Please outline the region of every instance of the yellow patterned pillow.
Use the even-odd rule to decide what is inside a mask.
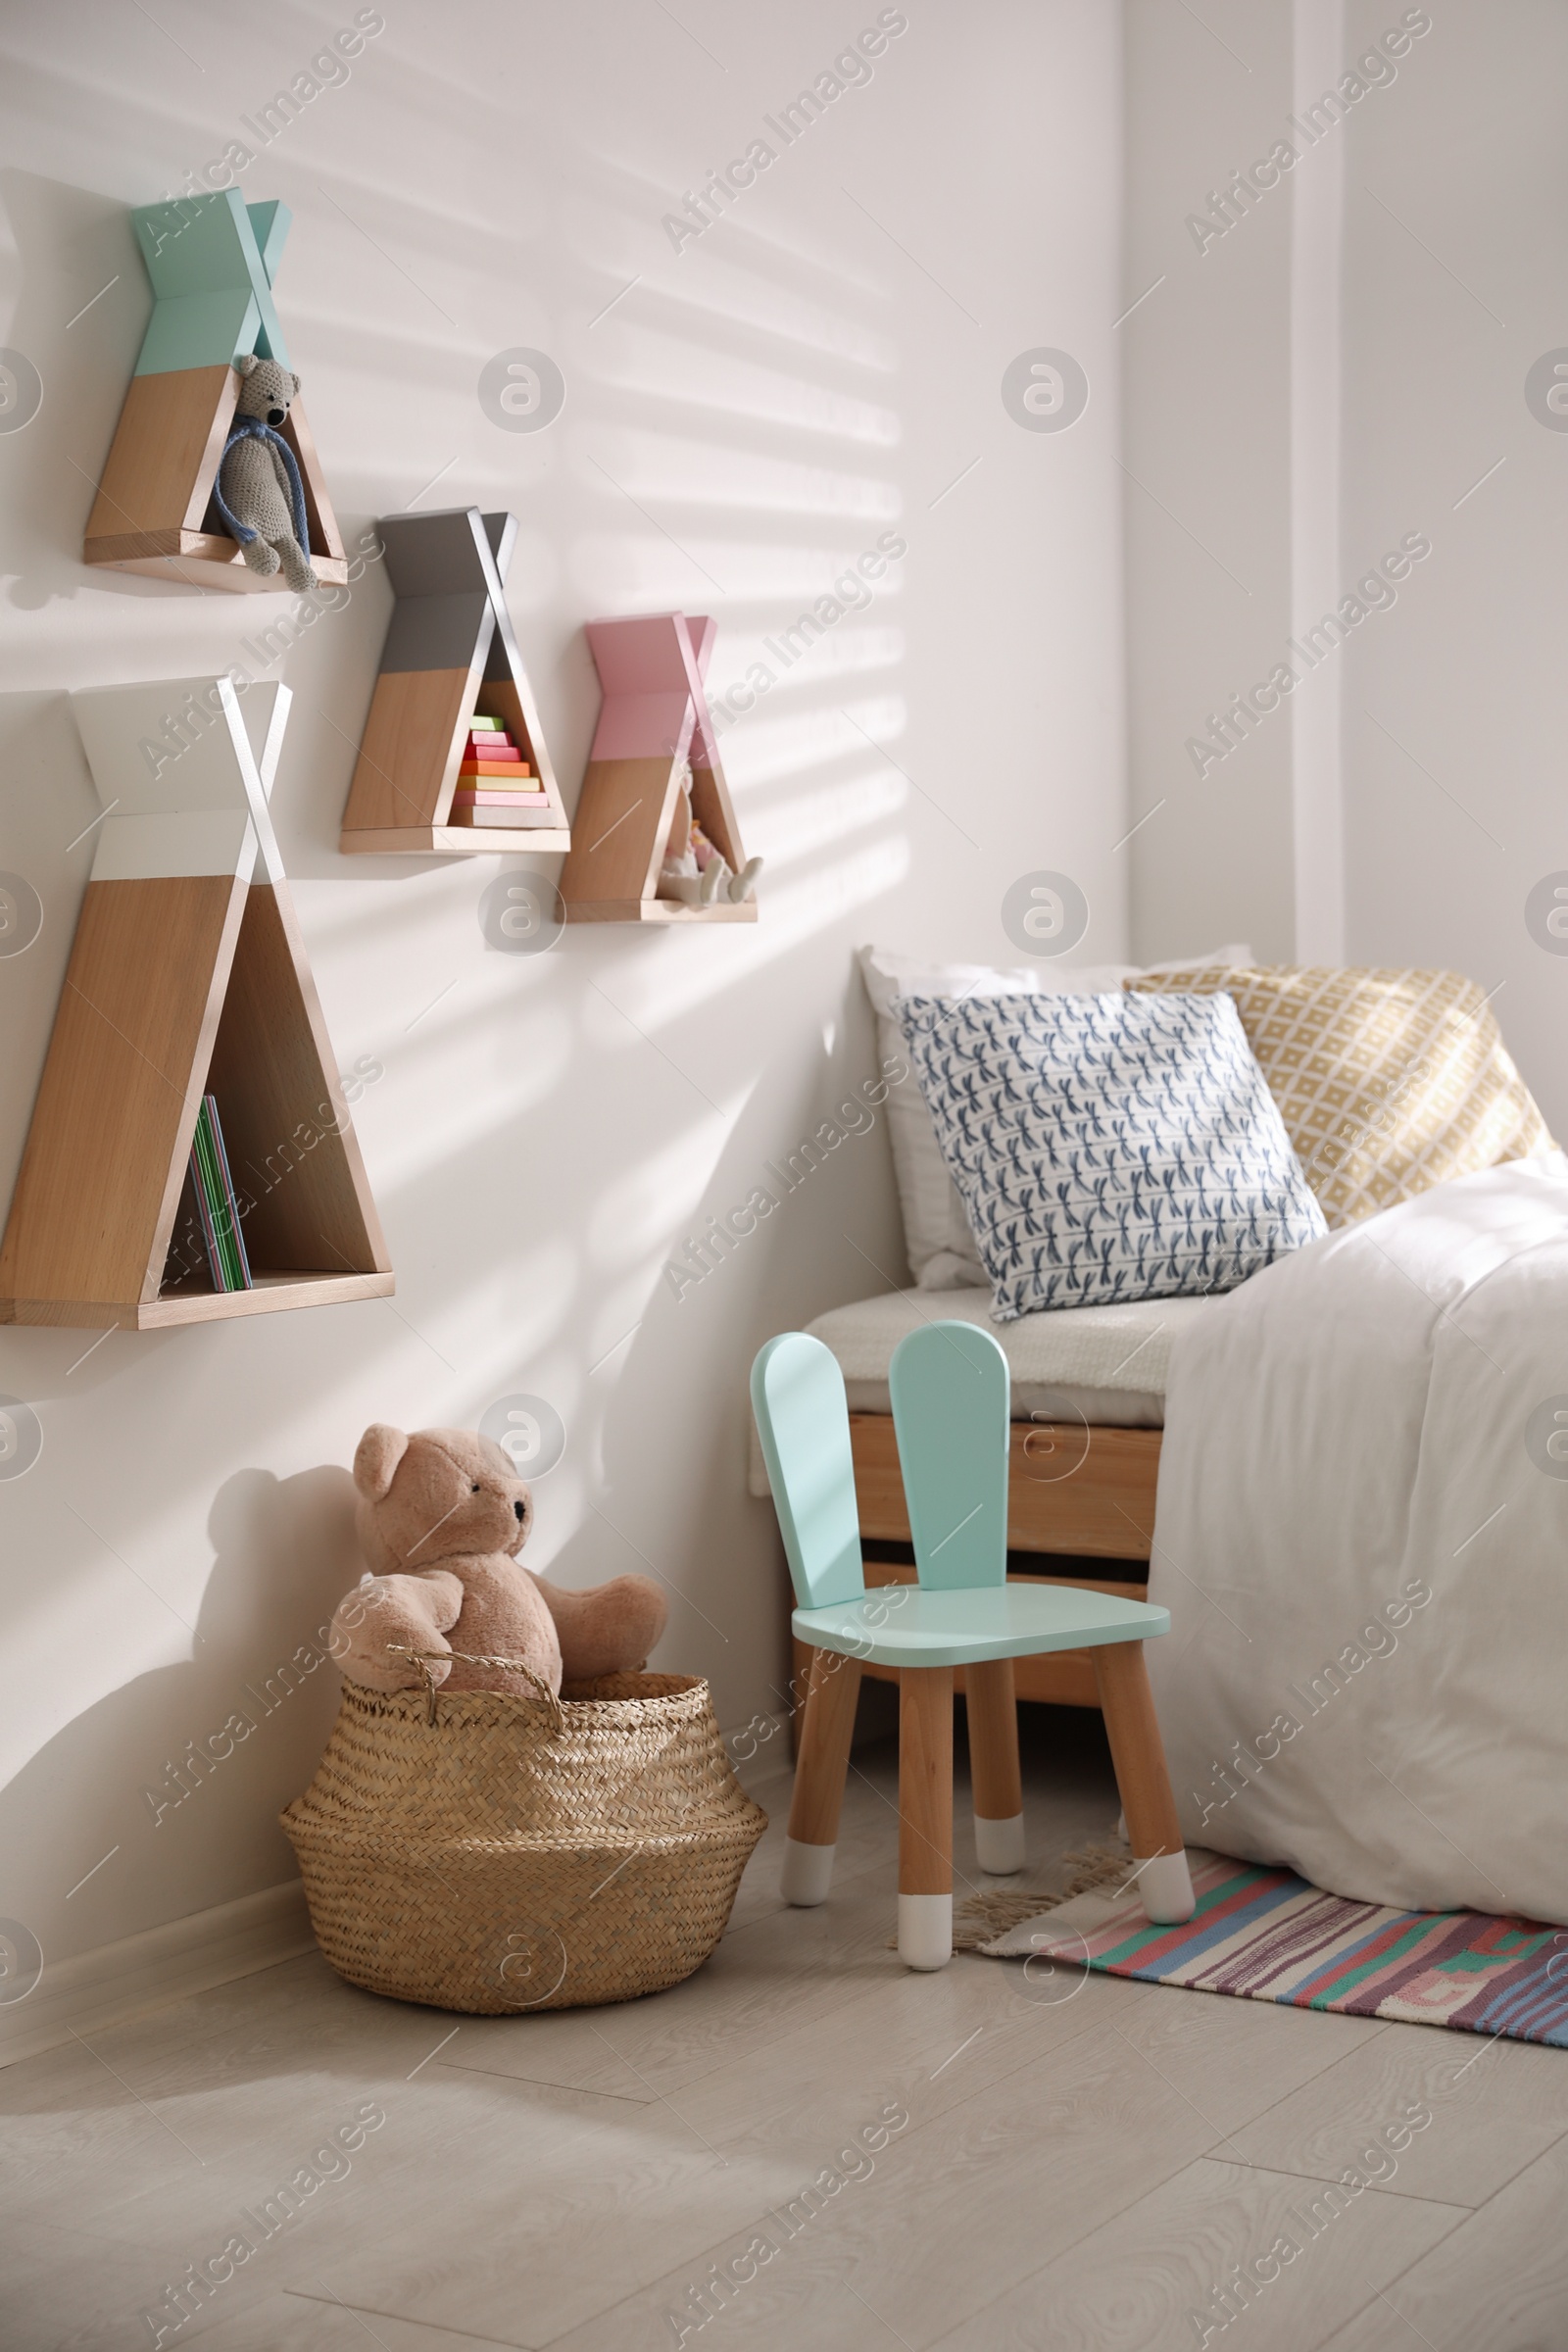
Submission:
[[[1550,1142],[1544,1120],[1508,1054],[1489,1004],[1478,984],[1455,972],[1326,967],[1209,968],[1165,968],[1156,975],[1124,982],[1130,991],[1230,993],[1306,1176],[1331,1227],[1348,1225],[1443,1182],[1520,1156]]]

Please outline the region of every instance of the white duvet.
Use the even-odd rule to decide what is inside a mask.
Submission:
[[[1446,1185],[1277,1262],[1177,1333],[1170,1362],[1150,1597],[1170,1610],[1172,1631],[1147,1651],[1184,1831],[1190,1842],[1254,1860],[1288,1863],[1324,1889],[1408,1908],[1469,1907],[1568,1920],[1568,1174],[1519,1162]]]

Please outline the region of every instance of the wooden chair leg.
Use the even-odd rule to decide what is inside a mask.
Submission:
[[[906,1965],[930,1972],[946,1965],[952,1954],[953,1669],[947,1668],[905,1669],[900,1681],[900,1769],[899,1952]]]
[[[815,1650],[800,1743],[781,1881],[784,1901],[809,1908],[824,1901],[831,1886],[840,1814],[861,1675],[860,1662],[837,1652]]]
[[[789,1710],[791,1755],[793,1760],[798,1760],[801,1748],[806,1709],[814,1668],[814,1661],[819,1652],[791,1633],[792,1678],[790,1689],[791,1705]]]
[[[1009,1875],[1023,1869],[1025,1854],[1014,1673],[1010,1658],[968,1665],[965,1670],[965,1693],[977,1859],[982,1870],[992,1875]]]
[[[1143,1901],[1150,1920],[1156,1923],[1179,1923],[1192,1917],[1196,1904],[1141,1641],[1095,1647],[1092,1651],[1102,1711]]]

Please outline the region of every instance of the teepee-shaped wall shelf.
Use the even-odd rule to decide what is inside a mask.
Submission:
[[[226,676],[77,693],[73,705],[105,812],[0,1256],[0,1320],[25,1324],[148,1328],[391,1294],[395,1285],[275,844],[267,805],[291,697],[282,685],[252,685],[241,703]],[[170,1249],[203,1092],[219,1102],[255,1289],[218,1292],[205,1268],[170,1275]],[[171,748],[169,713],[185,704],[184,750]]]
[[[171,579],[195,587],[276,594],[286,587],[280,573],[263,576],[249,570],[211,500],[240,386],[232,362],[250,352],[290,365],[270,293],[291,217],[276,201],[247,207],[236,189],[134,210],[133,225],[156,300],[87,526],[83,559],[92,564]],[[323,585],[346,582],[347,562],[302,403],[296,397],[281,432],[298,461],[304,489],[313,566]]]
[[[702,688],[717,625],[710,617],[668,613],[588,623],[587,632],[605,697],[573,823],[575,845],[564,867],[560,886],[568,921],[678,924],[756,921],[756,898],[695,906],[656,897],[656,888],[689,760],[692,813],[734,872],[747,863]]]
[[[345,853],[482,855],[570,848],[565,813],[505,600],[504,583],[517,530],[514,516],[471,508],[383,518],[376,524],[396,600],[344,815],[339,848]],[[450,821],[468,731],[475,716],[497,720],[529,767],[547,803],[504,827],[456,825]]]

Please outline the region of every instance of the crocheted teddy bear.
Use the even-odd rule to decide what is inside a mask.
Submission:
[[[233,362],[242,383],[215,487],[215,501],[225,529],[240,545],[247,568],[266,577],[281,571],[287,587],[299,594],[318,585],[309,558],[309,535],[303,485],[295,454],[278,431],[301,385],[298,376],[275,362],[248,354]]]
[[[497,1690],[524,1699],[538,1694],[530,1676],[467,1659],[517,1658],[548,1690],[640,1667],[663,1631],[667,1611],[663,1593],[649,1578],[627,1575],[583,1592],[548,1585],[516,1559],[534,1522],[531,1491],[498,1443],[471,1432],[435,1428],[412,1433],[374,1423],[361,1439],[354,1461],[358,1533],[370,1573],[340,1601],[332,1624],[331,1650],[346,1678],[379,1691],[425,1687],[425,1670],[411,1651],[434,1652],[429,1676],[450,1690]]]

